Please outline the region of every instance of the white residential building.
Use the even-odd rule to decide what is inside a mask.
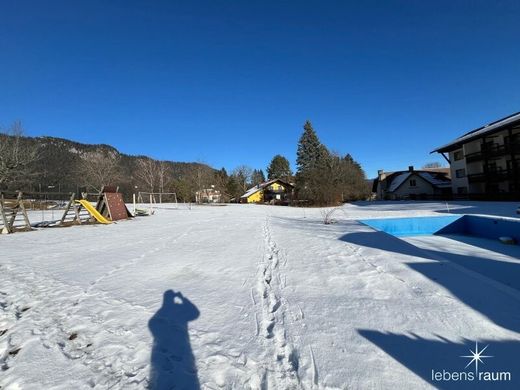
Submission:
[[[195,195],[196,199],[196,203],[217,203],[221,202],[221,193],[219,190],[215,190],[213,185],[212,188],[204,189],[197,191],[196,191]]]
[[[452,142],[436,149],[432,152],[439,152],[447,159],[450,164],[453,191],[454,195],[465,196],[476,198],[515,199],[520,199],[520,112],[464,134]]]
[[[378,177],[373,184],[373,191],[376,195],[376,199],[381,200],[401,200],[410,199],[414,200],[439,199],[448,199],[451,195],[451,184],[448,168],[433,168],[429,169],[415,170],[413,166],[410,166],[407,171],[385,172],[382,170],[378,171]]]

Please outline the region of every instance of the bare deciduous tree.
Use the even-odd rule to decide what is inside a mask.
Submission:
[[[198,160],[196,165],[190,173],[191,179],[194,183],[197,191],[201,191],[208,188],[213,184],[214,178],[212,173],[207,169],[207,165],[202,161]]]
[[[163,161],[156,162],[157,166],[157,172],[159,189],[160,193],[164,193],[165,186],[168,180],[168,177],[170,173],[170,167],[167,162]]]
[[[329,208],[323,209],[320,211],[323,221],[324,224],[332,224],[336,222],[336,221],[337,220],[333,219],[333,215],[340,211],[344,211],[339,207],[332,207],[334,208]]]
[[[153,192],[158,180],[158,171],[156,161],[150,158],[146,157],[142,157],[136,161],[137,167],[135,174],[137,178],[146,185],[149,192]]]
[[[443,165],[439,162],[428,162],[422,166],[422,169],[435,168],[443,168]]]
[[[163,192],[164,194],[166,185],[171,181],[171,166],[165,161],[156,161],[157,172],[157,176],[160,195],[159,196],[159,200],[161,204],[162,202],[162,194]]]
[[[112,184],[121,179],[121,175],[119,167],[120,156],[116,152],[102,150],[104,151],[98,151],[86,153],[82,156],[78,168],[82,183],[89,188],[99,192],[103,186]]]
[[[239,166],[233,170],[232,175],[233,176],[243,192],[245,192],[248,188],[250,181],[252,173],[252,169],[250,167],[243,165]]]
[[[36,173],[34,163],[39,160],[40,156],[38,147],[23,141],[23,128],[21,123],[17,121],[11,125],[11,127],[5,131],[0,131],[0,186],[14,182],[21,179],[26,179]]]

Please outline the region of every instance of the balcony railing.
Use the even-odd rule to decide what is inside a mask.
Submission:
[[[496,169],[485,172],[473,174],[468,174],[467,177],[469,183],[486,182],[493,182],[508,181],[513,180],[518,181],[520,178],[520,167],[516,171],[512,169]]]
[[[480,161],[488,158],[499,157],[504,155],[513,154],[520,154],[520,142],[512,142],[501,145],[495,144],[488,146],[483,147],[481,151],[465,154],[466,162]]]
[[[289,191],[285,189],[270,189],[269,187],[264,190],[265,193],[279,194],[290,193],[290,189]]]

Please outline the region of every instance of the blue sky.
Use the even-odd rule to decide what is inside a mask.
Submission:
[[[311,120],[322,142],[335,151],[352,154],[372,178],[378,169],[393,170],[443,159],[429,151],[478,126],[520,110],[520,1],[200,1],[100,1],[14,1],[0,0],[0,124],[6,126],[15,120],[22,120],[28,135],[51,135],[88,143],[108,143],[125,153],[179,161],[203,161],[217,168],[231,169],[240,164],[264,169],[275,154],[284,154],[294,164],[297,144],[305,119]]]

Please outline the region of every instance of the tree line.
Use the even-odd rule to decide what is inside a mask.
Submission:
[[[308,120],[298,143],[296,174],[292,172],[288,159],[280,154],[274,156],[266,169],[254,169],[246,165],[240,165],[228,173],[225,168],[218,170],[203,163],[186,163],[156,160],[146,156],[129,156],[108,145],[88,145],[53,137],[25,137],[21,123],[17,122],[7,129],[0,129],[0,190],[21,190],[31,192],[99,192],[104,185],[117,185],[127,198],[137,192],[175,192],[180,202],[193,202],[197,191],[211,188],[221,193],[221,202],[238,201],[247,190],[268,180],[279,179],[295,185],[295,201],[305,205],[329,205],[351,200],[364,199],[370,193],[362,167],[349,154],[341,155],[329,151],[320,141],[311,124]]]
[[[371,187],[361,166],[350,154],[341,155],[335,152],[331,152],[325,145],[321,143],[310,121],[306,121],[303,128],[303,132],[298,142],[297,159],[297,172],[293,174],[288,159],[281,155],[275,155],[270,162],[266,170],[267,179],[261,169],[253,169],[244,165],[237,167],[228,178],[227,190],[230,195],[231,199],[238,200],[241,195],[251,187],[272,179],[280,179],[295,186],[295,192],[293,198],[294,203],[302,205],[335,205],[348,201],[367,199],[371,192]]]

